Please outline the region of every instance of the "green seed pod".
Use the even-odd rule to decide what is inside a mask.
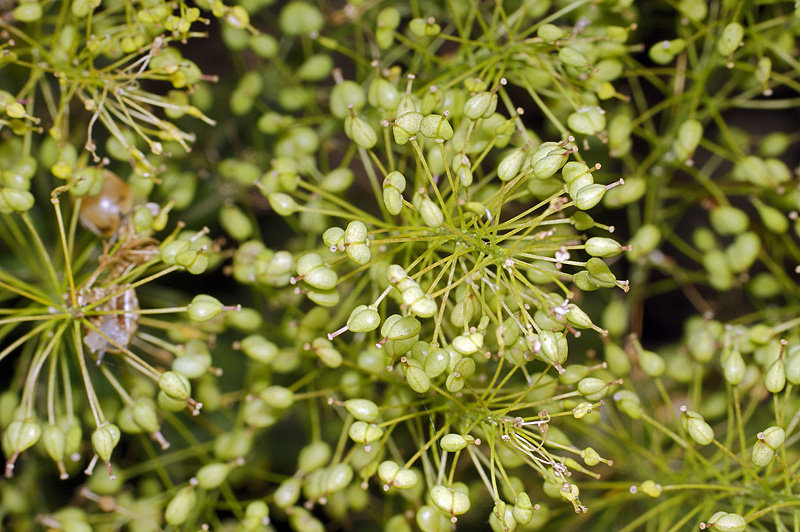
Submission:
[[[218,488],[226,480],[227,476],[234,466],[234,463],[210,463],[200,468],[196,474],[197,484],[201,489],[210,490]]]
[[[544,180],[549,178],[555,174],[567,161],[567,155],[557,152],[551,153],[539,159],[532,165],[533,174],[539,179]]]
[[[578,191],[574,198],[575,205],[582,210],[587,210],[592,208],[598,204],[605,194],[607,190],[604,185],[596,184],[589,185],[582,188]]]
[[[718,512],[705,524],[705,528],[710,528],[718,532],[744,532],[747,524],[746,520],[741,515],[734,513]]]
[[[479,352],[483,346],[484,336],[478,332],[465,335],[460,335],[453,339],[452,344],[453,348],[462,355],[470,355]]]
[[[581,70],[587,70],[590,66],[588,59],[576,49],[571,47],[564,47],[559,51],[558,56],[559,60],[566,66]]]
[[[339,119],[345,119],[350,116],[350,106],[352,106],[353,111],[358,112],[366,103],[366,97],[361,86],[353,81],[346,80],[341,83],[334,86],[330,94],[329,106],[332,114]]]
[[[405,371],[405,376],[409,386],[413,391],[419,394],[424,394],[430,389],[431,383],[429,375],[422,369],[416,366],[409,365]]]
[[[472,120],[477,120],[481,118],[487,118],[493,114],[497,106],[497,95],[489,92],[479,92],[466,101],[463,108],[463,115]]]
[[[324,489],[326,493],[335,493],[343,490],[349,485],[353,478],[353,468],[348,464],[340,463],[331,467],[327,472],[324,479]]]
[[[659,228],[652,224],[647,224],[642,226],[638,229],[629,243],[630,249],[627,254],[628,261],[635,262],[644,257],[657,248],[661,241],[661,232]]]
[[[565,164],[562,170],[562,178],[566,184],[570,184],[579,178],[588,174],[590,174],[590,169],[586,164],[575,161],[570,161]]]
[[[751,458],[752,463],[758,467],[765,467],[771,463],[774,457],[775,451],[768,446],[765,442],[760,439],[759,438],[752,449]]]
[[[452,393],[456,393],[460,391],[466,384],[466,380],[455,373],[449,374],[445,384],[447,390]]]
[[[782,234],[786,233],[789,227],[789,219],[780,210],[765,204],[757,199],[754,198],[752,201],[766,229],[777,234]]]
[[[186,408],[186,401],[177,400],[172,398],[164,392],[160,391],[157,396],[157,401],[159,408],[169,412],[179,412]]]
[[[411,138],[416,136],[420,132],[423,121],[423,115],[416,111],[410,111],[398,116],[395,120],[395,124],[392,129],[395,141],[398,145],[405,145]]]
[[[602,258],[612,257],[617,255],[626,249],[613,239],[601,237],[592,237],[587,240],[585,244],[586,253],[594,257],[604,257]]]
[[[737,386],[743,381],[746,373],[746,366],[741,354],[738,349],[733,349],[729,355],[722,361],[722,365],[725,379],[732,385]]]
[[[445,532],[450,529],[451,524],[445,515],[437,508],[431,505],[424,505],[419,508],[415,515],[416,522],[422,532]]]
[[[651,60],[660,65],[665,65],[673,61],[675,57],[685,49],[687,43],[682,39],[675,39],[670,41],[668,40],[662,41],[655,44],[650,48],[648,54]]]
[[[373,127],[362,119],[356,116],[348,116],[345,120],[345,133],[359,146],[365,149],[370,149],[374,147],[377,142],[377,134]]]
[[[259,393],[259,398],[269,407],[277,409],[285,409],[289,408],[293,405],[295,400],[293,391],[282,386],[274,385],[266,388]]]
[[[511,505],[506,505],[505,501],[498,501],[495,505],[493,512],[489,517],[489,521],[490,527],[493,532],[514,532],[517,527],[517,523],[514,518]]]
[[[325,532],[325,525],[311,514],[310,512],[303,507],[294,507],[289,514],[289,522],[292,530],[299,532]]]
[[[238,241],[246,241],[252,234],[253,230],[253,226],[250,220],[242,210],[235,206],[224,206],[220,209],[219,216],[219,220],[221,225],[225,231]]]
[[[538,336],[541,347],[539,355],[544,361],[558,369],[564,364],[568,355],[566,338],[562,335],[544,329]]]
[[[725,255],[722,251],[714,249],[707,252],[703,258],[703,264],[707,272],[709,284],[715,289],[722,292],[730,290],[733,285],[733,275]]]
[[[363,305],[359,305],[354,309],[349,318],[347,324],[349,330],[356,333],[363,332],[368,332],[376,329],[380,324],[380,316],[374,308]]]
[[[708,445],[714,438],[713,430],[699,413],[687,410],[686,407],[681,407],[682,413],[680,419],[681,425],[689,434],[694,441],[701,445]]]
[[[590,377],[582,378],[578,383],[577,388],[580,393],[590,401],[598,401],[604,397],[609,391],[609,385],[601,379]]]
[[[474,443],[475,439],[469,435],[462,435],[451,433],[442,437],[440,441],[440,445],[442,449],[448,452],[457,452]]]
[[[164,519],[170,525],[175,526],[179,526],[187,522],[190,516],[197,506],[197,497],[193,486],[190,485],[179,490],[168,504],[164,512]]]
[[[19,190],[11,188],[0,188],[0,213],[9,214],[15,212],[20,213],[27,212],[34,205],[34,198],[32,194],[26,190]]]
[[[298,206],[293,198],[287,194],[283,193],[270,193],[267,197],[272,208],[279,216],[286,217],[292,215],[298,210]]]
[[[209,265],[210,261],[208,254],[202,251],[194,250],[185,250],[175,254],[175,264],[184,268],[185,270],[194,275],[198,275],[205,272]]]
[[[689,162],[701,140],[703,135],[703,128],[701,123],[694,119],[689,119],[680,125],[676,139],[672,142],[672,150],[678,160]]]
[[[782,357],[780,357],[772,363],[767,370],[764,376],[764,383],[767,390],[774,394],[780,393],[784,389],[786,382],[786,374],[784,362]]]
[[[599,286],[610,287],[615,286],[616,278],[607,265],[600,258],[592,257],[586,263],[586,268],[591,278],[592,282]]]
[[[308,57],[295,73],[299,79],[306,81],[321,81],[328,77],[334,65],[333,60],[329,54],[315,54]]]
[[[603,199],[604,206],[608,208],[619,208],[630,204],[640,200],[644,195],[647,189],[647,180],[640,177],[632,177],[625,180],[624,186],[617,186],[608,190]]]
[[[356,421],[349,428],[348,433],[351,439],[355,442],[368,444],[379,439],[383,436],[384,430],[376,425],[367,423],[362,421]]]
[[[583,270],[575,274],[573,279],[575,284],[580,290],[585,291],[592,291],[597,290],[601,287],[593,282],[590,275],[588,271]]]
[[[120,439],[120,430],[116,425],[108,423],[94,430],[91,438],[92,446],[94,451],[102,461],[109,462],[113,451]]]
[[[418,209],[424,223],[429,227],[434,229],[442,226],[444,222],[444,216],[442,211],[436,203],[428,197],[424,197],[421,201]]]
[[[649,377],[654,378],[660,377],[664,373],[666,366],[662,357],[652,351],[642,349],[638,354],[640,367]]]
[[[614,342],[606,342],[604,345],[604,358],[612,374],[616,376],[623,377],[629,374],[631,369],[631,363],[627,353]]]
[[[588,173],[578,177],[571,182],[567,187],[567,192],[569,193],[570,197],[574,199],[578,192],[584,187],[594,184],[594,180],[592,174]]]
[[[21,420],[15,420],[10,423],[3,435],[3,442],[4,450],[14,453],[21,453],[35,444],[39,439],[42,433],[41,428],[36,420],[29,418]]]
[[[618,408],[624,413],[633,419],[640,419],[642,415],[642,412],[640,404],[640,400],[634,392],[627,390],[621,390],[616,392],[613,396]]]
[[[24,23],[31,23],[40,20],[43,14],[43,8],[36,2],[26,2],[24,3],[20,3],[12,12],[13,17],[17,20]],[[81,4],[81,2],[75,2],[75,4]],[[88,5],[88,1],[83,3]]]
[[[630,116],[626,114],[618,114],[608,123],[608,137],[609,155],[613,157],[621,157],[629,153],[632,146],[631,134],[632,130],[632,122]]]
[[[518,175],[526,158],[526,154],[524,148],[523,149],[514,150],[514,151],[502,159],[498,166],[497,174],[499,179],[504,182],[509,181]]]
[[[160,429],[160,425],[154,404],[152,404],[151,399],[137,399],[132,406],[132,413],[134,422],[144,431],[151,434],[158,432]]]
[[[371,423],[377,419],[379,415],[379,409],[375,403],[366,399],[352,399],[345,401],[344,405],[347,410],[355,419]]]
[[[775,426],[771,426],[758,435],[759,439],[764,441],[765,444],[774,451],[784,445],[785,439],[785,432],[782,428]]]
[[[253,501],[248,504],[245,510],[245,516],[242,522],[242,526],[246,532],[256,532],[260,530],[269,523],[269,508],[264,501]]]
[[[546,42],[552,44],[561,39],[567,36],[566,31],[559,27],[552,24],[542,24],[537,30],[537,36]]]
[[[585,135],[594,135],[601,132],[605,129],[606,125],[605,111],[601,108],[596,106],[592,106],[580,109],[576,112],[569,115],[567,119],[567,124],[574,132]]]
[[[793,385],[800,384],[800,350],[789,349],[788,354],[785,360],[785,368],[786,378],[789,383]]]
[[[308,444],[300,450],[298,458],[298,470],[308,473],[323,467],[330,459],[332,452],[329,444],[321,440],[317,440]],[[294,505],[294,502],[289,503]]]
[[[464,492],[441,486],[434,486],[430,491],[430,497],[432,502],[440,509],[453,515],[460,515],[467,512],[470,506],[469,496]]]
[[[741,45],[744,33],[744,29],[742,25],[736,22],[733,22],[726,25],[717,43],[717,50],[719,54],[725,57],[731,56],[736,49]]]
[[[512,510],[512,514],[515,521],[519,524],[524,526],[530,523],[533,513],[534,508],[528,495],[524,491],[520,491],[517,495],[515,504]]]
[[[318,32],[323,28],[324,22],[323,15],[316,6],[302,1],[291,1],[282,8],[278,22],[282,31],[288,35],[294,36],[305,35],[314,32]]]
[[[433,37],[439,34],[441,30],[440,25],[435,23],[435,21],[432,17],[427,19],[421,18],[415,18],[410,21],[408,27],[413,36],[420,38]]]
[[[420,133],[426,137],[438,140],[450,140],[454,134],[452,127],[448,121],[446,116],[435,114],[429,114],[423,118],[420,127]]]
[[[712,226],[717,233],[721,235],[737,235],[747,230],[749,225],[749,216],[743,211],[735,207],[728,205],[722,205],[710,211],[709,219]]]
[[[56,425],[48,425],[44,430],[41,437],[44,448],[50,458],[55,462],[62,463],[66,454],[66,436],[62,428]],[[61,478],[66,478],[63,472]]]
[[[242,350],[248,357],[264,364],[269,364],[278,356],[278,349],[276,345],[260,335],[250,335],[242,340],[240,343]]]
[[[263,59],[270,59],[276,56],[278,51],[278,43],[274,36],[265,33],[262,33],[250,36],[248,43],[251,50],[259,57]]]
[[[575,304],[570,303],[567,307],[568,310],[565,316],[566,319],[569,324],[576,328],[583,329],[591,328],[593,324],[591,320],[587,314]]]
[[[445,349],[437,348],[430,351],[426,357],[423,364],[424,371],[430,378],[434,378],[442,374],[448,367],[450,363],[450,354]]]
[[[166,395],[175,400],[180,401],[185,401],[191,395],[191,385],[186,377],[173,371],[167,371],[162,373],[158,380],[159,387]]]
[[[421,329],[421,325],[419,321],[412,316],[400,317],[392,320],[393,316],[389,316],[385,321],[381,329],[381,334],[390,340],[403,340],[412,338],[418,335]]]

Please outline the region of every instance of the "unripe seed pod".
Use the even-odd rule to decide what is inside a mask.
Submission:
[[[266,388],[259,393],[259,398],[269,407],[277,409],[285,409],[290,408],[295,402],[294,393],[291,389],[276,385],[274,385]]]
[[[570,303],[567,307],[568,311],[565,316],[568,323],[577,328],[584,329],[592,328],[593,324],[591,320],[587,314],[575,304]]]
[[[712,226],[717,233],[721,235],[735,235],[746,231],[749,225],[749,216],[743,211],[735,207],[728,205],[722,205],[712,210],[709,215],[709,219]]]
[[[453,515],[460,515],[468,511],[470,506],[469,496],[463,492],[442,486],[434,486],[430,491],[431,501],[439,508]]]
[[[552,24],[542,24],[537,30],[537,36],[539,37],[544,41],[551,44],[567,36],[566,31],[559,27]]]
[[[681,407],[682,413],[680,420],[682,426],[689,434],[694,441],[701,445],[708,445],[714,438],[713,429],[708,425],[700,414],[688,410],[684,407]]]
[[[158,417],[154,406],[149,399],[137,399],[132,408],[133,419],[138,426],[146,432],[151,434],[160,431],[160,425],[158,421]]]
[[[197,485],[204,490],[210,490],[218,488],[225,480],[235,464],[221,463],[210,463],[200,468],[195,476],[198,482]]]
[[[661,240],[661,232],[659,228],[652,224],[647,224],[640,227],[629,242],[630,249],[627,254],[628,261],[634,262],[645,256],[657,248]]]
[[[537,160],[532,166],[533,174],[539,179],[544,180],[549,178],[555,174],[567,161],[567,157],[561,153],[555,152],[557,153],[551,153]]]
[[[179,412],[186,408],[186,401],[177,400],[172,398],[164,392],[160,391],[157,396],[157,401],[159,408],[169,412]]]
[[[253,501],[248,504],[245,510],[245,516],[242,522],[242,526],[246,532],[255,532],[262,529],[265,525],[269,523],[269,508],[264,501]]]
[[[563,47],[558,54],[559,59],[564,65],[578,69],[585,70],[590,66],[589,62],[586,57],[573,47]]]
[[[352,399],[345,401],[344,406],[351,415],[358,420],[371,423],[377,419],[379,415],[379,409],[375,403],[366,399]]]
[[[709,284],[715,289],[719,291],[729,291],[733,285],[733,274],[726,259],[725,254],[719,250],[714,249],[707,252],[703,258],[703,264],[707,272]]]
[[[298,207],[294,199],[290,196],[284,193],[271,193],[267,195],[271,208],[278,214],[283,217],[289,216],[295,213]]]
[[[30,418],[22,420],[13,420],[6,429],[3,435],[4,450],[9,450],[12,452],[21,453],[35,444],[39,439],[41,435],[41,428],[36,420]],[[8,445],[8,449],[4,448]]]
[[[21,213],[30,210],[34,203],[34,198],[32,194],[26,190],[19,190],[11,188],[0,188],[0,213],[4,213],[9,214],[15,212]]]
[[[562,178],[566,184],[570,184],[579,178],[590,173],[590,169],[586,164],[576,161],[570,161],[565,164],[562,170]]]
[[[483,345],[484,337],[482,334],[476,332],[466,335],[461,335],[453,339],[452,344],[454,349],[463,355],[471,355],[481,350]]]
[[[92,434],[91,439],[93,450],[103,462],[109,462],[113,451],[120,439],[120,430],[116,425],[108,423],[105,425],[97,428]]]
[[[762,202],[754,198],[753,202],[765,228],[771,232],[778,234],[782,234],[786,233],[789,227],[789,222],[787,217],[781,211]]]
[[[438,205],[428,197],[424,197],[421,201],[418,209],[424,223],[429,227],[434,229],[442,226],[444,222],[444,215]]]
[[[694,119],[689,119],[680,125],[677,136],[672,145],[672,149],[677,159],[683,161],[689,162],[701,140],[703,135],[703,128],[701,123]]]
[[[642,412],[640,404],[640,400],[634,392],[627,390],[621,390],[616,392],[613,396],[618,408],[627,415],[633,419],[640,419],[642,415]]]
[[[653,45],[649,50],[648,54],[651,60],[660,65],[665,65],[669,63],[680,53],[686,48],[686,42],[682,39],[676,39],[672,40],[661,41]]]
[[[310,443],[301,449],[298,458],[298,469],[307,473],[318,469],[324,466],[330,459],[332,452],[329,444],[321,440],[317,440]]]
[[[710,518],[708,523],[704,523],[700,528],[710,528],[717,532],[743,532],[746,528],[747,522],[740,514],[721,512],[716,513]]]
[[[605,111],[596,106],[593,106],[580,109],[576,112],[569,115],[567,119],[567,124],[574,132],[586,135],[594,135],[605,130],[606,124]]]
[[[450,363],[450,354],[445,349],[437,348],[432,350],[426,357],[423,366],[425,372],[430,378],[434,378],[442,374],[448,367]]]
[[[423,115],[416,111],[410,111],[396,117],[393,128],[392,128],[395,141],[398,145],[404,145],[413,137],[419,133],[423,122]]]
[[[453,129],[446,117],[436,114],[431,114],[424,117],[420,125],[420,133],[426,137],[439,140],[450,140],[454,134]]]
[[[616,278],[608,266],[608,265],[599,258],[593,257],[586,262],[586,269],[590,275],[592,282],[600,286],[610,287],[615,285]]]
[[[585,244],[585,249],[588,254],[594,257],[601,257],[605,258],[615,256],[625,249],[625,248],[613,239],[602,237],[592,237],[587,240]]]
[[[45,450],[52,460],[56,462],[62,462],[64,458],[66,449],[66,437],[64,431],[58,425],[48,425],[44,430],[41,438],[44,446]]]
[[[654,378],[660,377],[664,372],[666,368],[663,358],[654,352],[647,350],[641,350],[638,354],[640,367],[649,377]]]
[[[786,382],[786,375],[784,362],[782,357],[780,357],[772,363],[765,373],[764,380],[765,386],[768,391],[774,394],[780,393],[784,389]]]
[[[736,386],[743,381],[746,373],[746,366],[743,358],[738,349],[733,349],[729,355],[722,361],[722,365],[725,378],[730,384]]]
[[[182,267],[192,274],[197,275],[205,272],[210,262],[208,255],[204,252],[199,250],[186,250],[175,254],[175,264]]]
[[[784,430],[777,426],[771,426],[758,435],[759,439],[764,441],[767,446],[774,451],[784,445],[786,435]]]
[[[344,127],[346,135],[350,138],[360,147],[366,149],[370,149],[374,147],[377,142],[377,134],[373,127],[362,119],[356,116],[348,116],[345,120],[345,125]]]
[[[484,92],[479,92],[466,101],[463,108],[463,115],[472,120],[477,120],[481,118],[487,118],[493,114],[496,109],[498,98],[496,93]]]
[[[185,523],[189,518],[191,514],[195,509],[197,504],[197,497],[193,486],[190,485],[179,490],[168,504],[164,512],[164,518],[167,523],[173,526],[179,526]]]
[[[526,154],[524,149],[518,149],[503,158],[498,165],[497,175],[500,180],[505,182],[510,180],[517,176],[526,158]]]
[[[175,400],[180,401],[184,401],[191,395],[191,386],[187,378],[173,371],[168,371],[161,374],[158,381],[159,387],[166,395]]]
[[[578,177],[571,182],[567,187],[567,191],[570,197],[574,199],[578,192],[583,188],[590,185],[594,184],[594,179],[592,173],[587,173]]]
[[[390,321],[391,315],[384,323],[381,329],[381,334],[391,340],[401,340],[413,338],[419,334],[421,327],[420,322],[412,316],[401,317]]]
[[[593,282],[590,275],[588,271],[583,270],[575,274],[573,279],[575,284],[580,290],[585,291],[592,291],[597,290],[601,287]]]
[[[333,466],[328,470],[324,480],[324,488],[326,493],[335,493],[343,490],[349,485],[353,478],[353,468],[348,464],[340,463]]]
[[[376,425],[367,423],[362,421],[356,421],[349,427],[348,434],[352,440],[357,443],[369,443],[378,440],[383,436],[384,430]]]
[[[410,388],[415,392],[419,394],[424,394],[430,389],[431,383],[429,375],[422,369],[415,366],[408,366],[405,371],[405,376]]]
[[[741,45],[744,32],[743,26],[737,22],[731,22],[725,26],[721,36],[717,42],[717,51],[723,56],[727,57],[733,54],[733,52]]]
[[[380,324],[380,316],[374,308],[363,305],[359,305],[354,309],[349,318],[347,323],[349,330],[355,333],[364,332],[368,332],[376,329]]]
[[[534,508],[528,495],[524,492],[519,492],[516,498],[516,502],[514,507],[512,510],[512,514],[515,521],[523,526],[528,524],[533,516],[533,510]]]
[[[793,349],[789,349],[788,355],[785,361],[785,372],[787,381],[793,385],[800,384],[800,350]]]
[[[592,401],[598,400],[605,396],[608,392],[609,388],[606,382],[601,379],[591,377],[587,377],[580,380],[577,385],[578,391],[588,399]]]
[[[260,335],[250,335],[242,340],[240,343],[242,350],[248,357],[264,364],[269,364],[274,361],[278,354],[278,349],[276,345]]]
[[[451,433],[443,436],[439,443],[442,449],[448,452],[456,452],[461,450],[474,443],[475,439],[470,435],[462,435]]]
[[[580,189],[574,198],[575,205],[582,210],[587,210],[592,208],[598,204],[605,194],[607,190],[605,186],[600,184],[592,184],[584,187]]]

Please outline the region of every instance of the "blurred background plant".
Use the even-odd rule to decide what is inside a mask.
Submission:
[[[0,481],[0,522],[10,530],[326,530],[542,529],[645,530],[799,530],[797,427],[800,407],[792,387],[800,382],[797,275],[800,196],[798,188],[800,7],[791,2],[701,1],[316,2],[253,0],[240,2],[0,2],[0,423],[6,477]]]

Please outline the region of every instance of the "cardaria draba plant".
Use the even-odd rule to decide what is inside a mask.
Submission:
[[[164,530],[318,531],[327,528],[405,530],[588,528],[735,531],[797,527],[795,433],[796,267],[796,132],[755,134],[743,128],[772,108],[788,114],[797,105],[796,12],[792,3],[571,1],[318,3],[306,2],[107,2],[0,3],[0,299],[1,426],[7,477],[1,486],[0,520],[11,529]],[[698,311],[659,339],[652,316],[681,314],[678,304],[659,308],[659,297],[678,293]]]

